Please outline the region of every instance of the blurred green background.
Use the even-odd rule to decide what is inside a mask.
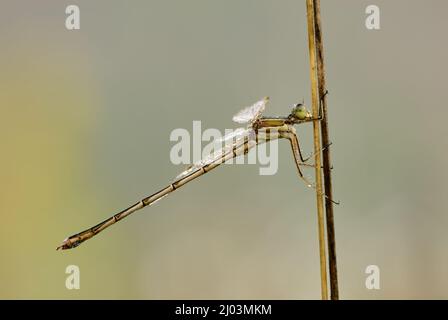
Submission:
[[[272,101],[266,114],[287,115],[292,103],[310,100],[305,1],[175,1],[3,1],[0,10],[0,119],[1,145],[0,172],[0,298],[77,298],[167,299],[171,298],[320,299],[320,285],[315,194],[298,179],[287,142],[280,142],[279,172],[273,176],[259,176],[257,165],[226,166],[196,181],[157,204],[138,213],[74,250],[54,251],[63,239],[94,224],[162,187],[184,168],[171,164],[169,135],[174,128],[192,129],[192,120],[202,120],[202,128],[236,128],[230,119],[237,110],[268,94]],[[335,197],[343,202],[335,211],[340,294],[343,299],[448,298],[447,169],[446,83],[448,46],[445,38],[447,1],[321,1],[329,99]],[[365,28],[365,8],[372,3],[381,8],[381,31],[370,31]],[[81,9],[81,30],[69,31],[65,28],[65,7],[76,3]],[[367,290],[365,268],[373,263],[381,268],[381,290]],[[67,290],[65,268],[72,263],[81,269],[81,290]],[[311,152],[311,125],[298,129],[305,153]]]

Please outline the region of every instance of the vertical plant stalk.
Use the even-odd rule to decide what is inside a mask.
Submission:
[[[335,232],[333,209],[334,207],[333,202],[328,199],[333,199],[331,168],[330,143],[328,123],[327,98],[325,94],[326,90],[326,83],[322,31],[320,9],[320,0],[314,0],[314,17],[315,33],[317,56],[317,69],[319,89],[319,99],[322,104],[323,119],[320,124],[321,128],[322,145],[327,147],[323,149],[323,165],[324,187],[324,192],[329,197],[325,199],[326,222],[327,232],[329,267],[330,289],[332,300],[339,300],[336,247]]]
[[[321,149],[319,121],[313,121],[313,129],[315,161],[316,193],[318,226],[319,248],[320,261],[321,283],[321,294],[322,300],[328,300],[327,271],[325,232],[324,210],[323,199],[321,167]],[[318,83],[317,74],[316,45],[315,41],[314,20],[314,7],[313,0],[306,0],[307,13],[308,35],[309,54],[310,64],[311,91],[312,97],[312,109],[313,117],[318,117],[319,113]]]

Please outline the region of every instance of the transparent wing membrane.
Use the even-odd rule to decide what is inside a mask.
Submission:
[[[178,180],[196,171],[209,164],[219,160],[226,154],[233,151],[231,150],[241,145],[245,142],[244,141],[255,134],[252,129],[239,128],[234,131],[226,135],[220,139],[220,142],[225,143],[223,147],[215,151],[199,161],[193,164],[188,166],[186,170],[180,173],[174,180]]]
[[[266,105],[269,101],[269,97],[266,97],[261,100],[250,106],[243,109],[233,116],[233,120],[234,122],[243,124],[244,123],[251,123],[253,122],[260,117],[266,106]]]

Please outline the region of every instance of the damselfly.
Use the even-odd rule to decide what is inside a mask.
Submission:
[[[105,229],[128,216],[138,210],[155,203],[182,186],[217,167],[221,164],[234,158],[246,154],[255,146],[276,139],[283,138],[289,141],[299,176],[305,183],[309,187],[314,188],[313,184],[303,175],[300,166],[314,166],[306,162],[313,157],[303,158],[298,139],[294,125],[309,122],[321,120],[321,115],[313,118],[311,114],[302,103],[294,105],[290,114],[285,117],[263,117],[261,116],[269,100],[268,96],[252,105],[240,111],[233,117],[233,121],[242,124],[247,124],[247,128],[240,128],[224,137],[224,147],[191,166],[176,177],[176,179],[166,187],[96,225],[86,230],[66,238],[63,242],[57,249],[70,249],[76,247],[83,242],[93,237]]]

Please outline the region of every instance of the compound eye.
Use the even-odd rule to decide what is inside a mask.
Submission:
[[[295,108],[294,112],[294,116],[298,119],[300,120],[304,120],[307,116],[308,113],[305,107],[301,104],[299,106]]]

